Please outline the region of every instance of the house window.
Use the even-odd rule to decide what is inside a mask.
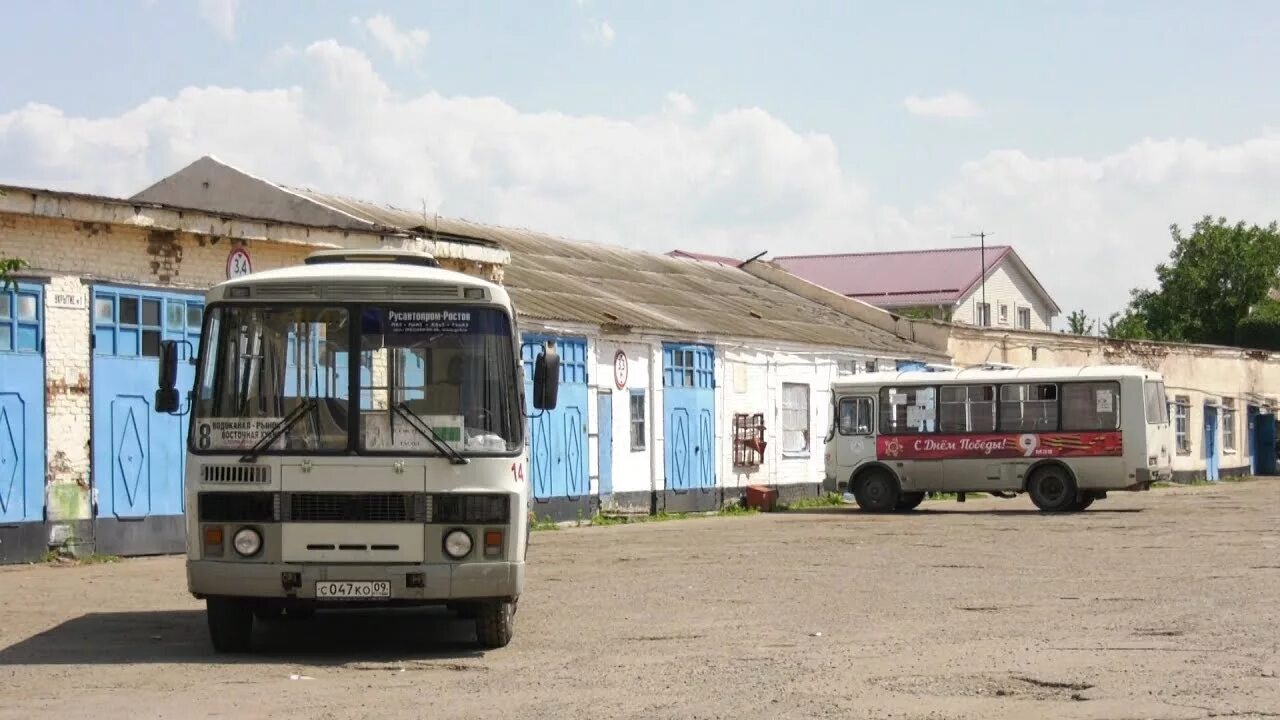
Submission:
[[[999,323],[1006,326],[1009,322],[1009,309],[1007,304],[1003,303],[999,303],[998,307],[999,313]]]
[[[1236,451],[1236,410],[1234,398],[1222,398],[1222,427],[1223,449],[1226,451]]]
[[[1189,416],[1190,404],[1189,396],[1181,395],[1175,397],[1173,417],[1174,417],[1176,449],[1179,454],[1185,455],[1190,454]]]
[[[978,303],[977,308],[977,324],[981,326],[991,326],[991,307],[989,303]]]
[[[630,394],[630,446],[632,451],[643,451],[646,447],[645,410],[645,390],[632,390]]]
[[[1022,329],[1031,329],[1031,312],[1030,308],[1023,308],[1018,308],[1017,315],[1018,313],[1018,327]]]
[[[876,361],[874,360],[869,360],[865,362],[865,371],[868,373],[872,373],[876,372],[877,368]]]
[[[787,453],[801,453],[808,452],[810,447],[809,400],[809,386],[805,384],[784,383],[782,388],[783,412],[783,451]]]

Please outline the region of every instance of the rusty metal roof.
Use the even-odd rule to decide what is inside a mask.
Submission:
[[[368,223],[417,232],[443,240],[497,245],[512,255],[503,281],[521,316],[542,321],[590,324],[683,336],[692,340],[704,336],[752,338],[879,353],[894,357],[937,357],[940,353],[790,292],[735,267],[593,243],[565,239],[540,233],[420,213],[290,186],[289,191]]]

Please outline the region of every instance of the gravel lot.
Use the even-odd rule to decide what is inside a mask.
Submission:
[[[485,655],[472,650],[469,625],[432,612],[327,614],[262,630],[260,655],[248,658],[215,657],[208,646],[201,605],[186,595],[180,558],[148,558],[101,565],[0,567],[0,718],[127,718],[652,717],[1139,718],[1280,717],[1280,480],[1113,495],[1079,516],[1041,516],[1026,499],[928,503],[909,516],[870,516],[845,508],[534,533],[529,581],[511,646]]]

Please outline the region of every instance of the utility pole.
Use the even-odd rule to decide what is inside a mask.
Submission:
[[[985,291],[985,277],[987,269],[985,262],[985,237],[994,235],[994,233],[986,233],[984,230],[977,233],[972,233],[962,236],[953,236],[953,238],[980,238],[980,260],[981,266],[980,271],[981,291],[982,305],[987,308],[988,318],[988,323],[991,324],[991,310],[987,302]]]

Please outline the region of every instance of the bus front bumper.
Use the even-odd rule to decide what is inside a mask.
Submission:
[[[385,581],[389,584],[390,598],[372,598],[370,602],[447,602],[480,599],[516,599],[522,593],[526,565],[522,562],[499,562],[449,563],[389,566],[296,564],[292,563],[258,563],[200,560],[187,560],[188,589],[197,599],[211,596],[316,600],[316,583]],[[333,600],[334,604],[350,603],[350,600]]]

